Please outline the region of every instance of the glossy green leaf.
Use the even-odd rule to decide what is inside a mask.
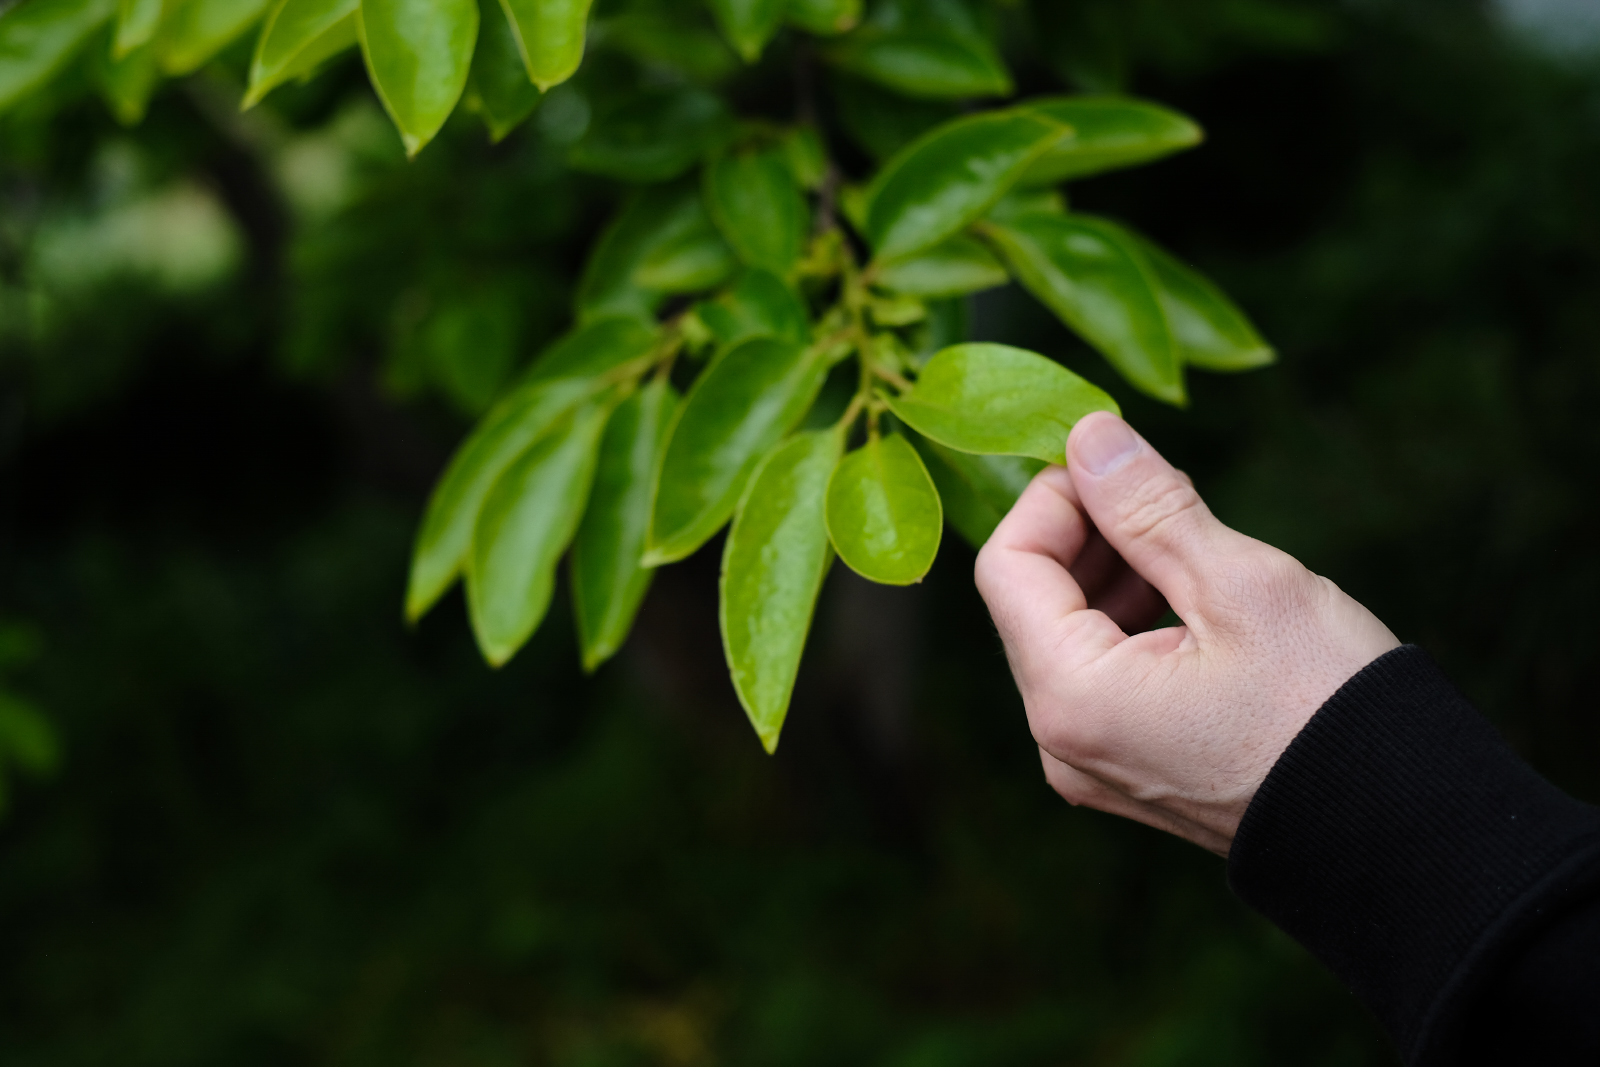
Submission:
[[[848,32],[862,20],[862,0],[787,0],[783,13],[790,23],[810,33],[822,36],[832,36]]]
[[[155,39],[158,59],[162,70],[170,76],[179,76],[197,70],[256,23],[265,11],[268,0],[187,0],[164,20]]]
[[[1004,455],[979,455],[956,451],[919,435],[913,441],[938,489],[943,504],[945,519],[975,548],[981,548],[1032,478],[1046,465],[1035,458]]]
[[[851,139],[877,161],[888,159],[929,130],[956,117],[959,113],[956,105],[945,101],[915,100],[898,95],[871,82],[837,70],[831,71],[827,83],[835,104],[834,111],[841,126]]]
[[[543,92],[570,78],[582,61],[590,0],[500,0],[513,32],[530,80]]]
[[[985,214],[985,218],[995,222],[1006,223],[1023,216],[1038,214],[1065,214],[1067,210],[1066,198],[1058,187],[1015,187],[994,204]]]
[[[280,0],[268,13],[254,51],[243,107],[252,107],[274,88],[294,78],[311,73],[323,62],[347,48],[357,44],[357,11],[360,0]]]
[[[902,435],[895,434],[873,439],[841,459],[827,486],[826,521],[830,539],[841,560],[864,577],[883,584],[905,585],[920,581],[935,560],[943,530],[943,514],[939,494],[918,454]]]
[[[719,612],[724,647],[734,687],[767,753],[775,750],[787,711],[816,601],[832,560],[824,513],[826,488],[842,451],[841,434],[833,429],[797,434],[778,447],[760,464],[742,501],[723,551]]]
[[[646,187],[632,196],[595,244],[577,288],[576,306],[580,320],[616,313],[650,317],[666,291],[643,287],[637,278],[642,264],[653,262],[655,270],[645,272],[648,279],[665,282],[672,279],[666,267],[680,257],[666,255],[675,248],[695,247],[695,234],[719,239],[709,221],[697,183],[686,181],[668,185]],[[732,252],[724,249],[721,255],[732,267]]]
[[[780,26],[784,13],[786,0],[708,0],[708,4],[725,38],[746,63],[754,63]]]
[[[1025,107],[1074,128],[1074,137],[1062,141],[1034,162],[1022,179],[1025,184],[1052,184],[1115,169],[1144,164],[1201,143],[1203,130],[1190,119],[1170,109],[1143,100],[1114,96],[1070,96],[1029,102]]]
[[[113,60],[121,60],[134,51],[147,45],[153,40],[160,25],[164,5],[162,0],[119,0],[111,51]]]
[[[803,195],[779,148],[734,150],[717,156],[704,170],[704,185],[707,207],[717,227],[745,263],[787,277],[800,257],[808,228],[807,208]]]
[[[828,47],[824,55],[837,66],[908,96],[936,99],[1009,96],[1013,90],[1012,78],[995,51],[983,40],[934,28],[888,29],[869,24],[861,26]]]
[[[577,169],[628,181],[661,182],[685,173],[732,132],[732,119],[723,102],[713,93],[690,87],[671,90],[655,90],[633,97],[598,116],[569,152],[569,162]]]
[[[458,449],[431,494],[414,550],[406,601],[406,617],[413,621],[421,617],[458,577],[469,551],[473,529],[486,494],[508,465],[563,416],[597,389],[591,380],[563,379],[531,384],[518,389],[491,409]]]
[[[1118,412],[1117,404],[1107,394],[1053,361],[1029,351],[999,344],[967,343],[942,350],[924,366],[913,389],[887,401],[895,415],[925,437],[961,452],[1035,457],[1049,463],[1063,463],[1065,443],[1072,426],[1087,413],[1100,410]]]
[[[116,7],[115,0],[32,0],[11,7],[0,14],[0,110],[7,108],[48,81],[67,64],[93,33],[109,19]]]
[[[632,276],[633,284],[645,290],[666,294],[699,292],[714,288],[734,275],[740,269],[737,257],[706,211],[690,208],[674,218],[673,225],[658,232],[658,240],[640,257]]]
[[[473,56],[464,105],[481,116],[489,130],[491,141],[497,143],[503,139],[532,113],[543,97],[542,91],[531,82],[509,22],[494,0],[478,0],[480,11],[479,37]]]
[[[982,230],[1000,251],[1012,272],[1029,291],[1106,357],[1131,384],[1155,398],[1181,406],[1185,401],[1181,358],[1163,307],[1156,277],[1138,238],[1109,220],[1078,214],[1060,216],[1044,214],[1021,217],[1004,226],[987,223]]]
[[[1004,284],[1010,276],[986,245],[969,235],[958,234],[924,251],[887,262],[877,275],[877,284],[891,291],[930,299],[963,295]]]
[[[608,376],[613,379],[643,371],[654,353],[659,337],[658,331],[635,317],[618,315],[600,317],[581,324],[546,348],[534,361],[525,378],[524,382],[546,382],[564,378],[596,379]]]
[[[799,421],[818,393],[828,367],[818,354],[790,341],[754,337],[731,350],[696,380],[679,412],[664,452],[656,486],[646,565],[655,566],[685,558],[716,533],[730,517],[757,463]]]
[[[753,268],[744,272],[734,286],[715,300],[699,305],[698,314],[715,338],[719,355],[753,337],[772,337],[803,344],[808,338],[809,322],[805,306],[792,288],[770,272]]]
[[[888,259],[907,255],[937,244],[959,232],[993,205],[1039,155],[1071,131],[1065,126],[1023,111],[987,112],[958,119],[929,132],[895,156],[875,178],[869,192],[865,233],[878,257]]]
[[[506,469],[487,494],[474,529],[466,577],[469,617],[482,654],[492,666],[502,666],[531,636],[547,612],[552,597],[557,563],[578,529],[594,475],[600,439],[616,398],[610,395],[589,400],[566,413]]]
[[[100,70],[100,85],[103,96],[117,121],[124,126],[134,126],[143,120],[150,100],[160,79],[153,46],[146,45],[117,58],[107,58]]]
[[[1275,352],[1260,336],[1245,314],[1211,281],[1151,242],[1140,238],[1139,244],[1156,277],[1163,306],[1181,357],[1185,363],[1208,370],[1226,372],[1247,370],[1270,364],[1276,360]]]
[[[363,0],[359,9],[358,29],[369,76],[383,104],[400,131],[408,156],[413,156],[437,134],[464,90],[478,33],[479,14],[476,0]]]
[[[603,438],[590,498],[571,550],[572,595],[584,669],[591,672],[622,647],[655,571],[641,565],[649,525],[652,483],[657,461],[678,397],[667,381],[657,380],[636,391],[613,412]]]

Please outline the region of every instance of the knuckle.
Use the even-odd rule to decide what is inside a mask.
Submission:
[[[1192,485],[1181,479],[1163,476],[1151,479],[1140,485],[1129,497],[1119,520],[1121,531],[1132,540],[1153,540],[1169,534],[1175,524],[1194,514],[1203,503]]]

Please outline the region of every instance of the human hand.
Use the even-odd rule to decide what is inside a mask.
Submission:
[[[1116,416],[1097,412],[1078,422],[1067,443],[1068,466],[1047,468],[1036,477],[978,555],[975,580],[1000,632],[1050,784],[1067,800],[1148,823],[1225,856],[1247,805],[1276,760],[1315,711],[1350,677],[1399,642],[1386,626],[1353,599],[1285,553],[1225,526],[1210,513],[1189,481]],[[1184,625],[1128,635],[1158,617],[1165,599]]]

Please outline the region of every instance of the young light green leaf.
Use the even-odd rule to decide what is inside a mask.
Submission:
[[[33,0],[11,7],[0,14],[0,111],[5,109],[47,82],[70,61],[91,34],[108,20],[116,7],[115,0]]]
[[[678,398],[668,382],[658,379],[637,391],[614,410],[603,436],[593,487],[570,554],[572,592],[584,670],[592,672],[620,648],[629,631],[655,571],[640,565],[649,526],[652,482],[661,446]]]
[[[159,79],[154,47],[147,45],[117,58],[107,57],[100,70],[100,86],[103,96],[117,121],[124,126],[132,127],[142,121]]]
[[[679,411],[664,452],[656,483],[646,566],[655,566],[685,558],[712,536],[728,521],[757,463],[802,418],[819,391],[828,367],[818,354],[795,343],[771,338],[753,338],[732,349],[697,379]]]
[[[250,69],[249,85],[241,107],[252,107],[274,88],[294,78],[310,73],[323,62],[347,48],[357,44],[357,10],[360,0],[280,0],[269,12],[257,42]]]
[[[827,488],[826,521],[830,540],[842,560],[863,577],[885,584],[904,585],[920,581],[935,560],[942,535],[943,514],[938,491],[914,448],[899,434],[869,440],[864,446],[846,455],[833,473]]]
[[[766,269],[782,277],[790,274],[802,251],[808,227],[805,199],[779,149],[741,149],[724,153],[713,159],[704,171],[704,195],[711,218],[745,264]]]
[[[1030,101],[1025,107],[1074,128],[1075,136],[1062,141],[1036,160],[1021,180],[1025,184],[1053,184],[1115,169],[1140,165],[1196,145],[1203,139],[1203,130],[1189,118],[1160,105],[1128,97],[1085,95]]]
[[[660,250],[683,244],[686,235],[703,234],[711,227],[697,183],[686,181],[669,185],[646,187],[631,197],[594,246],[577,289],[576,307],[580,320],[611,314],[627,314],[649,318],[665,292],[639,285],[639,268]]]
[[[964,295],[1004,284],[1010,276],[985,244],[967,234],[958,234],[933,247],[912,255],[889,261],[877,274],[877,284],[890,291],[931,299]]]
[[[757,62],[765,46],[779,28],[787,0],[708,0],[708,4],[725,38],[746,63]]]
[[[155,39],[159,64],[166,75],[179,76],[197,70],[257,22],[266,8],[268,0],[189,0],[165,19]]]
[[[786,714],[817,597],[833,559],[824,518],[825,492],[842,450],[842,435],[833,429],[797,434],[776,448],[758,468],[742,501],[724,548],[719,594],[719,615],[724,647],[734,687],[767,753],[775,751]]]
[[[783,13],[790,23],[810,33],[822,36],[832,36],[848,32],[860,22],[862,14],[862,0],[788,0]]]
[[[1009,96],[1013,90],[1012,80],[1001,59],[988,44],[980,38],[928,28],[887,29],[870,24],[861,26],[828,47],[824,54],[833,64],[905,95],[933,99],[954,99]]]
[[[1155,398],[1180,406],[1186,402],[1180,356],[1163,306],[1155,274],[1135,236],[1109,220],[1079,214],[1051,215],[1037,214],[1016,219],[1006,226],[986,222],[980,230],[993,242],[1021,284],[1106,357],[1131,384]]]
[[[583,55],[587,19],[591,0],[499,0],[513,30],[530,79],[543,92],[569,78],[577,70]]]
[[[160,24],[163,11],[163,0],[119,0],[111,53],[112,60],[121,60],[137,49],[142,48],[153,40]]]
[[[454,582],[464,563],[471,544],[472,533],[486,494],[505,469],[553,424],[596,390],[594,382],[568,378],[522,386],[491,409],[458,449],[431,494],[414,550],[406,601],[406,617],[413,622],[421,617]]]
[[[1045,466],[1042,461],[1027,457],[1000,455],[978,455],[956,451],[919,435],[911,439],[923,460],[940,494],[946,520],[975,548],[981,548],[1035,474]]]
[[[455,106],[465,86],[478,33],[479,14],[476,0],[362,0],[359,10],[358,29],[369,76],[383,104],[400,131],[408,156],[414,156],[435,136]]]
[[[661,182],[683,174],[727,136],[732,128],[732,119],[719,97],[700,88],[687,88],[649,91],[627,100],[597,117],[583,136],[569,152],[569,162],[577,169],[628,181]]]
[[[487,494],[474,529],[466,576],[469,617],[482,654],[492,666],[502,666],[528,640],[544,617],[551,601],[557,563],[579,527],[594,474],[601,435],[617,398],[614,393],[594,398],[567,412],[506,469]]]
[[[934,129],[897,154],[878,174],[869,190],[865,233],[879,259],[899,258],[938,244],[977,219],[1006,192],[1032,161],[1071,131],[1066,126],[1024,111],[993,111],[958,119]]]
[[[1244,313],[1212,282],[1148,240],[1138,238],[1139,244],[1155,274],[1164,310],[1184,363],[1212,371],[1233,372],[1265,366],[1275,361],[1276,353],[1260,336]]]
[[[691,206],[674,219],[674,225],[659,232],[658,240],[642,255],[633,272],[632,281],[635,286],[648,291],[667,294],[699,292],[714,288],[734,275],[740,267],[735,253],[703,208],[696,210]]]
[[[589,320],[579,325],[543,350],[528,370],[524,382],[547,382],[570,378],[594,380],[608,375],[614,380],[631,372],[638,373],[645,369],[655,349],[659,335],[657,330],[632,316],[610,315]]]
[[[495,0],[478,0],[480,12],[479,37],[473,56],[464,105],[481,115],[489,130],[491,142],[498,143],[529,116],[542,99],[543,92],[531,82],[509,22]]]
[[[698,305],[698,315],[715,337],[718,357],[744,341],[754,337],[772,337],[803,344],[808,338],[809,322],[805,306],[792,288],[770,272],[756,268],[745,270],[735,285],[715,300]]]
[[[1062,463],[1067,435],[1078,420],[1094,410],[1120,411],[1113,399],[1098,388],[1037,353],[999,344],[969,343],[946,348],[933,357],[923,369],[914,388],[887,401],[894,414],[924,436],[961,452],[1035,457],[1049,463]]]

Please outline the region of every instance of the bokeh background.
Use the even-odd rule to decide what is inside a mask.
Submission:
[[[237,56],[160,94],[143,126],[129,133],[71,85],[0,120],[0,742],[7,805],[0,823],[0,1060],[9,1065],[436,1067],[1250,1065],[1393,1064],[1376,1024],[1310,957],[1230,897],[1219,859],[1141,827],[1065,806],[1043,785],[1015,691],[955,537],[922,587],[885,590],[834,570],[779,754],[763,755],[727,684],[716,633],[714,547],[660,575],[626,653],[586,680],[562,608],[508,668],[490,672],[475,654],[457,594],[412,632],[399,619],[408,544],[429,484],[472,416],[562,322],[572,280],[613,192],[559,164],[582,116],[582,79],[499,147],[463,118],[409,165],[352,60],[240,117]],[[1077,5],[1080,50],[1019,72],[1026,91],[1122,85],[1196,115],[1210,135],[1200,151],[1073,187],[1074,204],[1127,219],[1221,280],[1282,352],[1278,367],[1239,377],[1194,376],[1188,411],[1146,403],[1026,299],[1001,291],[972,304],[974,334],[1039,347],[1117,393],[1135,424],[1189,472],[1223,518],[1298,555],[1430,652],[1538,768],[1581,798],[1600,801],[1600,726],[1594,677],[1600,566],[1600,10],[1582,0],[1142,1]],[[751,109],[778,93],[750,84]]]

